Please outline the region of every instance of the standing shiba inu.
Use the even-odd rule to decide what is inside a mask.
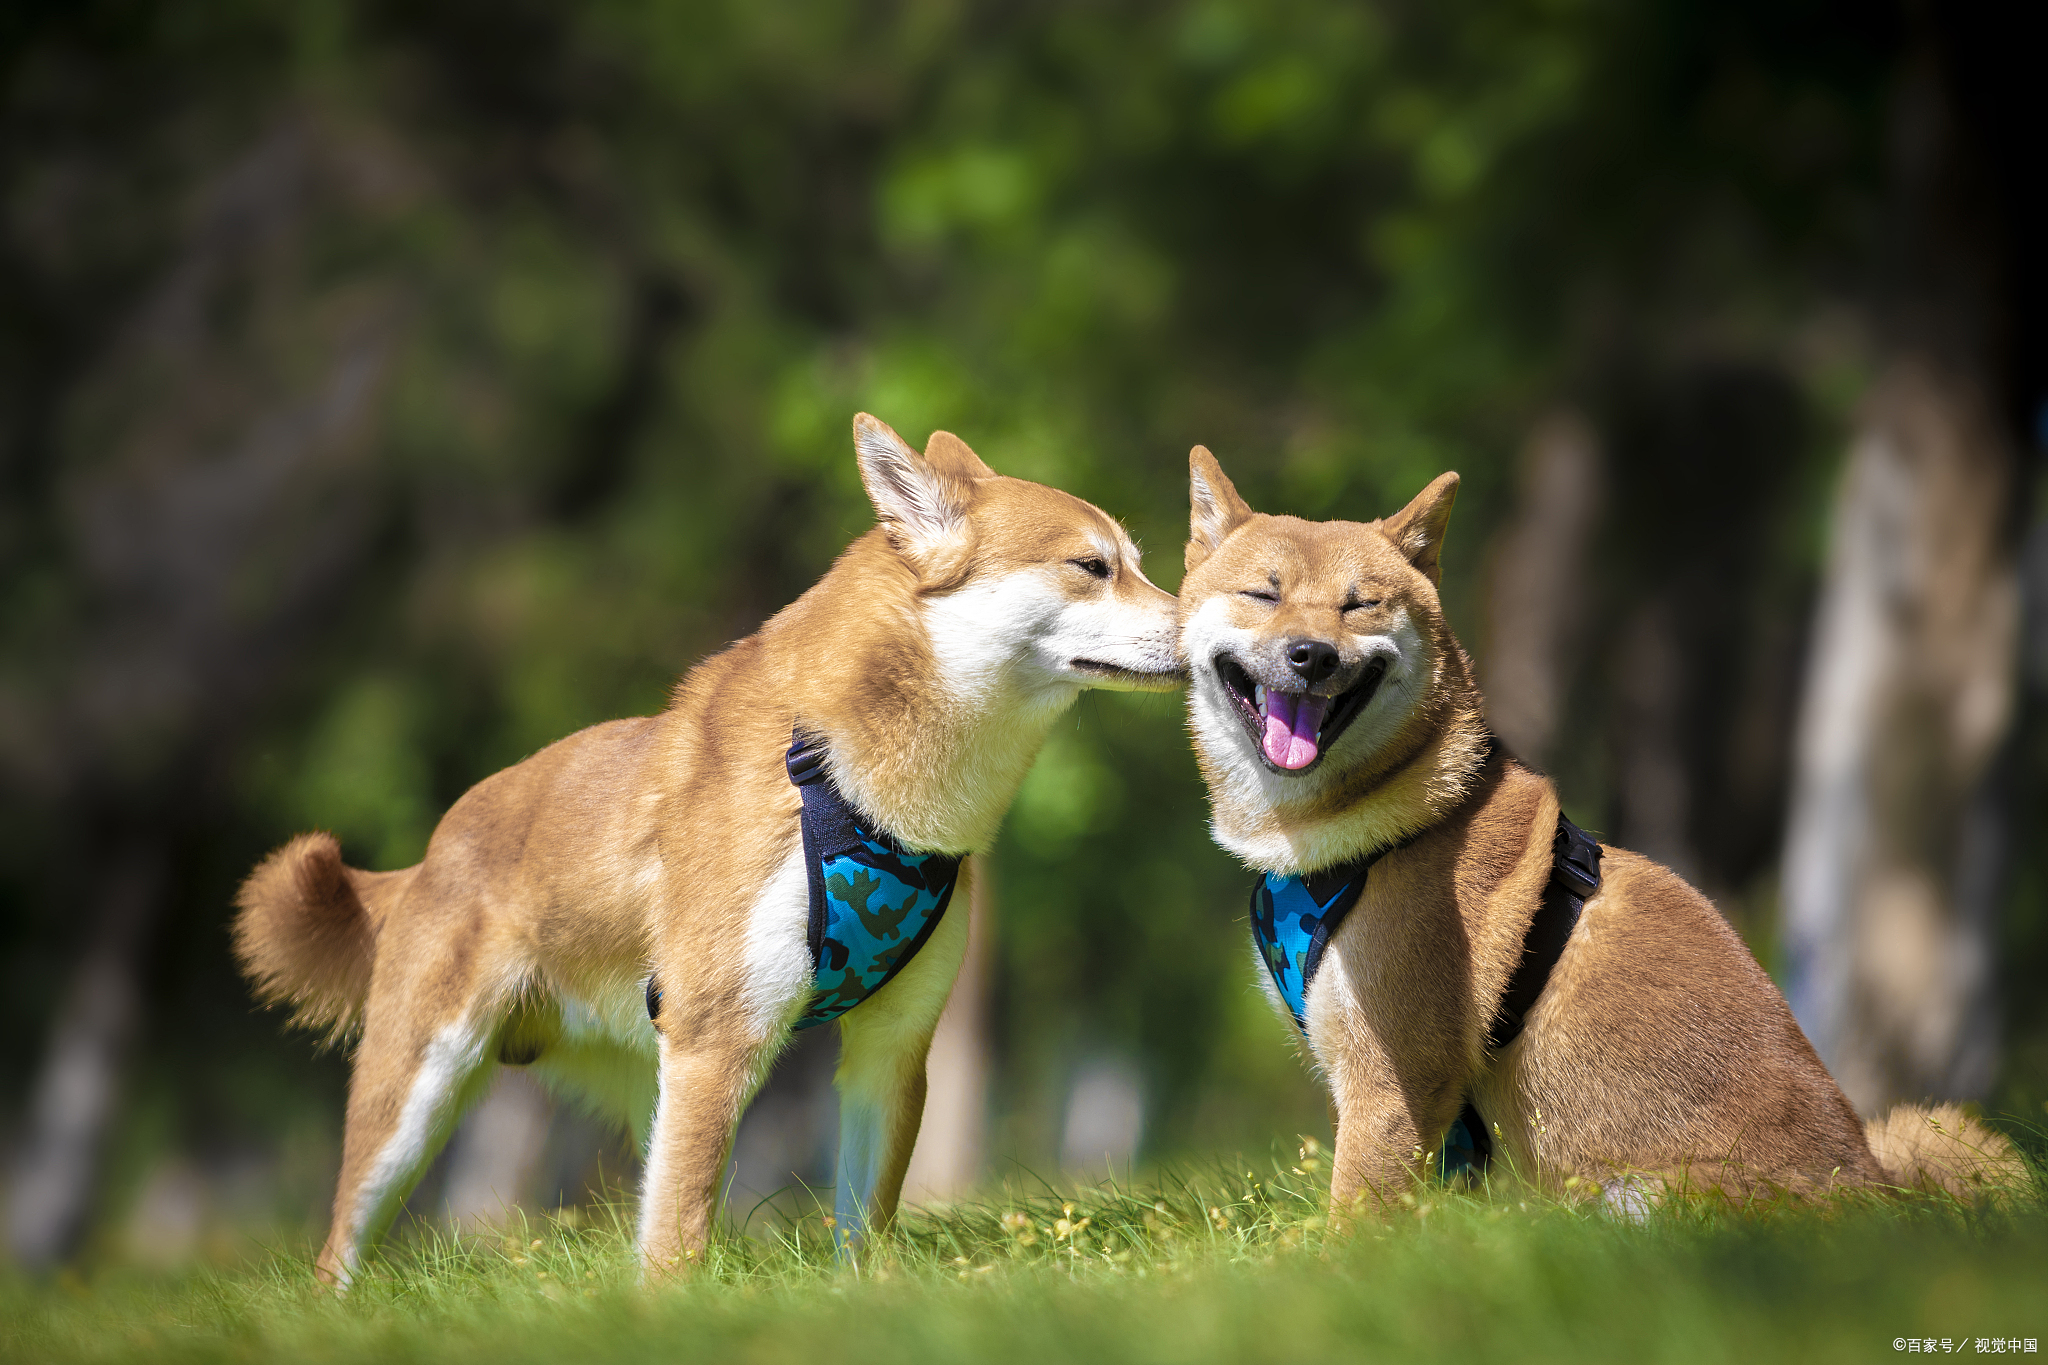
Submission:
[[[498,1064],[522,1065],[625,1122],[647,1144],[638,1241],[644,1266],[660,1274],[703,1247],[736,1119],[793,1027],[839,1018],[841,1131],[835,1204],[842,1245],[892,1217],[921,1116],[928,1045],[964,952],[967,915],[944,916],[966,855],[986,848],[1050,727],[1085,688],[1177,688],[1174,600],[1147,580],[1129,536],[1098,508],[1048,487],[997,475],[954,435],[935,433],[922,456],[864,414],[853,423],[858,467],[880,524],[849,547],[820,582],[751,636],[694,668],[662,714],[592,726],[477,784],[441,820],[422,864],[389,873],[346,868],[330,835],[301,835],[258,866],[240,891],[236,949],[261,998],[296,1004],[300,1022],[344,1036],[358,1032],[332,1227],[316,1266],[324,1279],[343,1285]]]
[[[1252,915],[1264,984],[1297,1023],[1331,1090],[1337,1127],[1332,1210],[1395,1195],[1435,1162],[1499,1160],[1547,1185],[1589,1176],[1625,1201],[1668,1184],[1805,1191],[1874,1181],[1965,1190],[2025,1177],[2008,1143],[1952,1110],[1901,1109],[1865,1129],[1797,1026],[1784,1000],[1713,905],[1673,873],[1641,856],[1597,844],[1563,819],[1552,782],[1501,752],[1489,734],[1470,662],[1447,625],[1438,600],[1439,556],[1458,480],[1443,474],[1395,516],[1365,525],[1254,514],[1205,448],[1191,452],[1191,531],[1180,598],[1182,656],[1190,671],[1189,718],[1219,842],[1261,873]]]

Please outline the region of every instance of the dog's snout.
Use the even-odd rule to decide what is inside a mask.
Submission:
[[[1340,657],[1336,648],[1329,643],[1318,640],[1295,640],[1289,642],[1286,651],[1286,660],[1307,686],[1313,687],[1336,673],[1340,665]]]

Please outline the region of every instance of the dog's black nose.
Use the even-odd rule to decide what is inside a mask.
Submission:
[[[1334,674],[1340,666],[1339,652],[1331,644],[1316,640],[1295,640],[1288,643],[1286,655],[1288,662],[1310,688]]]

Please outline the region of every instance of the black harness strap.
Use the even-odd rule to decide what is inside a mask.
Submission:
[[[1521,1034],[1527,1013],[1537,1002],[1579,919],[1585,903],[1601,887],[1600,845],[1561,813],[1553,843],[1552,873],[1524,939],[1522,956],[1489,1027],[1488,1050],[1496,1054]]]
[[[853,811],[833,783],[826,763],[827,747],[822,739],[794,728],[785,763],[790,782],[798,788],[801,800],[800,825],[806,848],[805,867],[809,892],[809,904],[806,941],[814,966],[819,960],[826,928],[827,902],[822,857],[859,847],[860,839]]]
[[[1527,1014],[1540,997],[1580,917],[1585,903],[1601,887],[1600,845],[1561,813],[1554,840],[1551,876],[1524,938],[1522,956],[1490,1024],[1487,1051],[1496,1055],[1522,1033]],[[1446,1163],[1463,1129],[1464,1164],[1482,1171],[1492,1159],[1492,1132],[1469,1098],[1465,1101],[1447,1142]]]

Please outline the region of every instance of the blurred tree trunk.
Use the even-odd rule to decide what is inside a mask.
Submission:
[[[149,930],[164,892],[163,849],[144,839],[111,855],[100,877],[94,923],[85,951],[54,1024],[29,1104],[26,1129],[11,1180],[6,1234],[13,1254],[22,1264],[40,1268],[66,1257],[76,1248],[91,1215],[101,1153],[141,1014],[140,965]]]
[[[1723,889],[1708,877],[1693,838],[1694,827],[1702,814],[1695,802],[1700,775],[1687,760],[1688,667],[1698,661],[1687,659],[1678,625],[1679,607],[1670,591],[1661,591],[1640,602],[1624,621],[1618,649],[1614,717],[1616,757],[1615,821],[1630,848],[1658,861],[1712,895]]]
[[[955,1199],[973,1187],[985,1169],[988,1083],[991,1072],[988,988],[993,921],[992,874],[986,854],[974,857],[969,875],[970,927],[965,959],[936,1032],[927,1064],[928,1093],[918,1138],[902,1194],[907,1203]]]
[[[2015,563],[2017,456],[2004,420],[1999,226],[1931,35],[1924,33],[1899,85],[1894,126],[1893,295],[1882,314],[1885,363],[1862,409],[1832,516],[1832,536],[1801,717],[1783,886],[1790,997],[1799,1020],[1856,1105],[1868,1113],[1901,1099],[1982,1097],[1995,1077],[1998,1044],[1991,964],[1994,912],[2004,859],[2004,794],[1993,776],[2013,711],[2018,595]]]
[[[1576,668],[1572,653],[1586,623],[1588,546],[1599,510],[1600,453],[1592,427],[1577,412],[1560,411],[1543,418],[1533,430],[1520,456],[1517,502],[1509,520],[1497,537],[1489,566],[1485,689],[1491,726],[1512,753],[1539,767],[1548,765]]]
[[[2008,534],[2014,484],[2011,452],[1978,384],[1920,357],[1895,360],[1868,401],[1834,512],[1833,539],[1801,721],[1784,884],[1792,1000],[1802,1024],[1855,1103],[1867,1112],[1904,1098],[1982,1096],[1993,1077],[1996,1050],[1990,954],[1995,871],[2003,855],[1997,795],[1987,784],[2012,711],[2017,585]]]

